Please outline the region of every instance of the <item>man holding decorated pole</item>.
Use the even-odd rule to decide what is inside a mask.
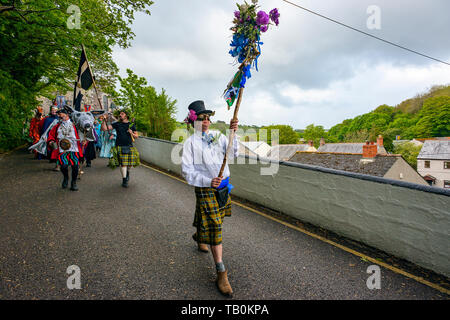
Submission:
[[[227,149],[228,139],[219,132],[209,132],[210,118],[215,112],[206,109],[203,101],[194,101],[188,107],[189,113],[185,121],[194,126],[194,134],[187,139],[183,146],[182,165],[182,175],[190,185],[195,185],[196,207],[193,225],[197,230],[193,237],[197,243],[199,251],[208,252],[208,245],[210,245],[213,258],[216,265],[217,277],[216,283],[220,292],[225,295],[231,296],[233,292],[227,276],[227,272],[222,257],[222,224],[225,216],[231,216],[231,199],[229,195],[232,186],[229,182],[230,172],[227,164],[221,177],[219,173],[223,157]],[[233,157],[238,157],[238,141],[234,135],[233,144]],[[236,131],[238,127],[238,119],[232,119],[230,125],[230,130]]]

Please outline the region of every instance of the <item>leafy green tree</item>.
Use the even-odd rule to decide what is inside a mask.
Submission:
[[[298,136],[297,134],[291,126],[287,125],[269,125],[271,126],[267,126],[260,128],[267,130],[267,143],[272,146],[272,130],[278,130],[279,140],[278,144],[297,144],[298,142]],[[261,140],[260,132],[261,131],[257,130],[257,134],[258,140]]]
[[[319,126],[314,126],[314,124],[309,124],[306,128],[303,133],[303,136],[306,141],[313,141],[315,147],[318,148],[320,144],[320,139],[322,138],[327,139],[327,134],[324,129],[323,126],[317,125]]]
[[[127,69],[127,78],[118,77],[120,82],[121,88],[119,91],[118,101],[121,105],[129,107],[133,110],[136,124],[138,130],[149,136],[161,139],[170,140],[172,133],[177,127],[177,123],[175,118],[176,110],[176,100],[171,99],[166,93],[164,89],[158,94],[154,87],[147,85],[147,80],[134,74],[132,70]]]
[[[409,142],[408,142],[397,145],[394,149],[394,153],[397,154],[401,154],[404,159],[415,169],[417,170],[417,157],[419,154],[422,147],[421,145],[418,146],[413,143]]]
[[[135,117],[136,125],[139,131],[146,133],[150,130],[146,115],[145,101],[150,99],[152,100],[156,99],[156,93],[153,87],[146,89],[147,85],[147,80],[134,74],[132,70],[127,69],[127,78],[118,77],[120,84],[120,89],[117,98],[117,102],[122,106],[131,108]]]
[[[384,139],[384,144],[387,151],[392,152],[393,148],[392,142],[398,134],[402,139],[424,138],[450,135],[450,86],[435,86],[430,89],[428,93],[418,95],[414,98],[406,100],[395,107],[391,107],[383,104],[371,112],[358,116],[352,119],[347,119],[329,129],[327,141],[334,142],[362,142],[366,140],[375,141],[378,135],[383,135]]]
[[[0,152],[4,152],[11,149],[24,142],[24,136],[23,132],[25,119],[33,117],[32,116],[29,105],[34,105],[35,101],[34,96],[22,85],[17,81],[11,78],[8,74],[1,70],[0,71]]]
[[[416,124],[414,131],[417,138],[423,138],[441,136],[450,136],[450,97],[444,96],[439,97],[435,97],[425,100],[423,107],[419,112],[418,115],[419,120]]]

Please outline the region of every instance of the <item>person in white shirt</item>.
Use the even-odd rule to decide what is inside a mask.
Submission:
[[[214,115],[213,111],[206,109],[203,101],[199,100],[191,103],[188,108],[189,113],[185,121],[194,126],[194,134],[189,137],[183,145],[182,164],[182,175],[190,185],[195,185],[196,207],[193,225],[197,230],[192,238],[197,242],[199,250],[207,253],[209,244],[216,265],[217,275],[216,283],[221,293],[227,295],[232,295],[232,289],[227,278],[227,273],[222,258],[222,227],[224,216],[231,216],[231,199],[228,192],[232,187],[229,183],[230,172],[227,163],[221,177],[218,176],[228,144],[228,138],[219,132],[208,130],[211,123],[210,117]],[[233,142],[232,155],[227,155],[228,159],[238,156],[238,143],[236,135]],[[238,120],[231,120],[230,125],[230,130],[238,130]]]

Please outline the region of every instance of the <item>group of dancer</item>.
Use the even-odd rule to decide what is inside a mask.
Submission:
[[[194,127],[194,133],[184,142],[182,160],[182,174],[187,183],[195,187],[196,204],[193,225],[197,230],[192,236],[200,252],[211,252],[215,263],[217,275],[216,282],[218,289],[224,295],[231,296],[233,291],[229,282],[226,268],[223,259],[222,235],[224,218],[231,215],[231,198],[229,194],[232,185],[222,186],[224,181],[229,181],[230,171],[227,164],[224,169],[223,176],[219,176],[222,161],[228,145],[228,138],[219,132],[214,134],[209,129],[214,111],[206,109],[203,101],[199,100],[193,102],[188,106],[189,114],[185,121]],[[115,115],[117,119],[113,119],[110,115],[100,116],[99,121],[101,132],[99,136],[102,141],[100,153],[102,157],[109,157],[111,165],[120,167],[123,187],[128,187],[131,168],[139,165],[139,154],[133,142],[138,136],[135,125],[129,122],[131,109],[121,109],[116,111]],[[50,131],[47,142],[51,150],[51,157],[57,160],[63,175],[62,188],[67,188],[69,180],[68,166],[72,166],[72,177],[70,190],[78,190],[76,183],[79,163],[83,156],[83,143],[80,139],[76,126],[72,123],[66,109],[52,110],[52,114],[58,114],[59,122]],[[229,157],[238,157],[238,143],[236,135],[233,142],[232,153]],[[233,119],[230,123],[230,130],[238,130],[238,121]]]
[[[55,171],[61,171],[63,177],[62,188],[67,189],[69,181],[69,167],[71,167],[71,191],[78,191],[77,180],[81,171],[80,164],[86,162],[86,167],[90,167],[92,160],[96,158],[97,149],[101,158],[109,158],[110,162],[115,162],[116,166],[120,166],[123,179],[122,186],[128,188],[129,174],[130,168],[139,165],[139,154],[136,148],[132,146],[132,141],[138,136],[135,125],[130,123],[129,118],[132,111],[128,108],[115,111],[115,118],[109,113],[102,114],[94,123],[93,134],[94,140],[80,139],[79,128],[71,121],[69,109],[53,106],[48,117],[41,119],[41,109],[37,108],[35,117],[30,122],[30,136],[33,140],[33,145],[37,145],[42,135],[45,135],[46,146],[44,154],[39,153],[37,148],[33,150],[39,160],[45,158],[56,163]],[[107,125],[108,120],[111,124]]]

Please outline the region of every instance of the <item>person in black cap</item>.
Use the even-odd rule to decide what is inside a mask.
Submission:
[[[231,296],[233,292],[227,276],[227,272],[222,257],[222,224],[225,216],[231,216],[231,200],[228,189],[219,188],[223,180],[229,178],[230,172],[227,164],[223,173],[223,178],[218,176],[228,144],[228,138],[219,132],[210,131],[209,127],[211,123],[210,118],[215,112],[205,108],[204,102],[199,100],[191,103],[188,108],[189,112],[185,122],[194,126],[194,134],[189,137],[183,145],[182,164],[182,175],[190,185],[195,185],[196,207],[193,225],[197,229],[192,238],[197,242],[199,252],[208,252],[209,244],[216,265],[217,277],[216,283],[220,292],[225,295]],[[233,157],[238,157],[238,142],[236,136],[233,142]],[[230,130],[238,130],[238,120],[231,120],[230,125]],[[225,198],[219,197],[218,190],[226,191]]]
[[[79,134],[75,126],[70,119],[68,113],[65,109],[60,109],[57,113],[60,119],[59,123],[54,126],[49,133],[48,140],[48,144],[53,150],[51,155],[52,159],[55,159],[60,166],[63,177],[62,187],[63,189],[67,188],[69,179],[68,168],[70,165],[72,168],[72,178],[70,191],[78,191],[77,182],[79,164],[79,160],[83,155]]]

